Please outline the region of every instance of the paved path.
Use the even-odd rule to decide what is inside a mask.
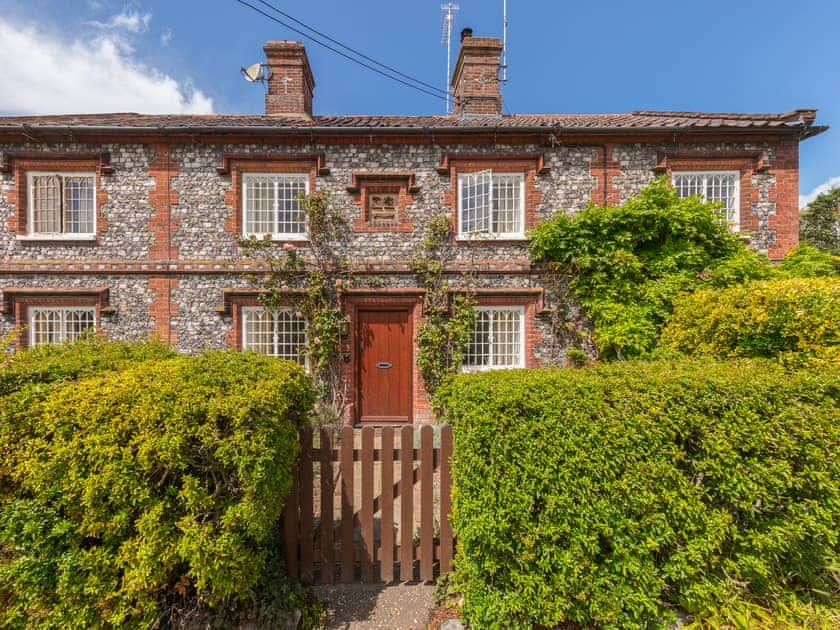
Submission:
[[[428,625],[434,606],[434,585],[418,584],[374,585],[370,584],[354,584],[350,585],[320,585],[313,588],[315,595],[325,603],[330,619],[326,627],[330,630],[356,630],[379,629],[404,630],[424,630]]]

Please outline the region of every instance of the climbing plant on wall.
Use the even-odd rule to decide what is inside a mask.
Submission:
[[[452,244],[452,226],[450,218],[445,215],[438,215],[428,222],[423,240],[415,249],[412,256],[412,268],[420,286],[425,290],[423,306],[425,320],[417,327],[417,365],[427,391],[432,395],[447,376],[457,371],[463,363],[465,350],[473,331],[475,319],[474,307],[476,302],[469,273],[463,273],[461,286],[454,292],[446,277],[446,267],[455,257],[455,250]]]
[[[258,288],[260,302],[267,311],[273,312],[283,307],[293,306],[307,322],[307,343],[304,351],[319,399],[316,409],[318,419],[324,422],[332,422],[341,418],[347,402],[348,390],[342,374],[341,349],[348,336],[348,320],[341,303],[342,291],[349,278],[348,264],[342,253],[343,245],[347,237],[348,226],[345,219],[325,191],[302,196],[300,202],[308,222],[308,244],[305,250],[289,242],[279,247],[267,237],[261,239],[255,237],[239,238],[238,243],[245,257],[262,261],[262,272],[249,275],[249,280]]]

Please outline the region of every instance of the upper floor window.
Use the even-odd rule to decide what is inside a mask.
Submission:
[[[307,239],[306,215],[301,203],[302,197],[309,193],[309,179],[307,174],[259,174],[243,173],[242,204],[244,213],[243,230],[245,236],[270,236],[274,238],[286,240],[303,240]]]
[[[243,307],[241,312],[243,329],[242,334],[242,350],[253,350],[265,355],[292,360],[306,366],[307,324],[305,319],[291,308],[284,308],[271,312],[259,307]]]
[[[498,173],[488,170],[472,173],[459,173],[458,178],[458,237],[467,238],[473,235],[492,238],[524,238],[524,175],[520,173]]]
[[[739,231],[740,217],[739,199],[740,173],[736,171],[710,171],[706,172],[672,172],[672,178],[673,184],[679,196],[684,197],[698,195],[708,202],[719,202],[722,206],[720,210],[721,222],[735,231]]]
[[[464,370],[468,371],[524,367],[524,330],[525,308],[521,306],[512,306],[508,307],[477,307],[474,327],[470,340],[467,345],[463,366]]]
[[[45,344],[56,344],[76,340],[86,331],[95,327],[96,315],[96,307],[28,307],[29,321],[29,346],[33,347]]]
[[[95,173],[29,172],[28,177],[28,188],[29,210],[28,222],[30,235],[57,238],[91,237],[95,235],[96,202]]]

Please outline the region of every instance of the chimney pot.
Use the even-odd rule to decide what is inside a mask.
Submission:
[[[269,70],[269,76],[265,98],[265,115],[305,116],[311,118],[313,95],[315,84],[304,45],[295,41],[268,41],[263,48]]]

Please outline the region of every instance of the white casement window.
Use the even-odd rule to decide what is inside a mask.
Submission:
[[[287,240],[303,240],[307,239],[306,216],[301,204],[301,197],[309,193],[309,178],[307,174],[243,174],[243,232],[245,236],[255,236],[262,237],[267,235],[273,238]]]
[[[292,360],[307,366],[305,351],[307,343],[307,323],[303,317],[292,309],[282,309],[272,312],[267,311],[260,307],[242,307],[242,341],[243,350],[253,350],[265,355]]]
[[[81,173],[31,172],[27,174],[28,182],[28,236],[64,239],[95,238],[96,226],[96,201],[95,173]]]
[[[476,320],[471,338],[467,345],[463,367],[465,371],[484,370],[525,367],[524,349],[524,331],[525,309],[521,305],[511,307],[476,307]]]
[[[29,321],[29,335],[30,347],[46,344],[57,344],[78,339],[84,332],[95,327],[95,307],[28,307]]]
[[[524,238],[524,175],[520,173],[495,173],[488,170],[475,173],[463,173],[458,175],[458,234],[460,238]]]
[[[718,202],[722,203],[721,214],[721,222],[734,231],[738,231],[740,226],[740,173],[736,171],[712,171],[708,172],[673,172],[672,177],[672,182],[680,197],[698,195],[708,202]]]

